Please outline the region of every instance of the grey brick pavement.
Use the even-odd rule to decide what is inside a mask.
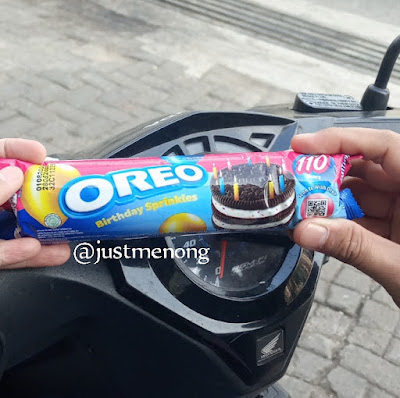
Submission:
[[[342,74],[343,70],[244,36],[223,26],[214,26],[160,6],[158,2],[100,0],[87,2],[54,0],[43,2],[24,0],[2,0],[0,6],[0,136],[33,138],[44,142],[50,152],[69,152],[107,139],[114,134],[161,115],[191,109],[245,109],[255,105],[291,102],[298,87],[320,91],[353,90],[350,80],[344,80],[342,87],[337,79],[328,80],[324,77]],[[399,312],[384,290],[364,275],[350,267],[332,259],[323,269],[313,308],[287,374],[281,382],[295,398],[367,398],[400,396],[400,331]],[[371,77],[361,77],[353,73],[351,83],[369,82]]]
[[[332,259],[323,267],[319,284],[317,288],[315,309],[308,320],[300,340],[297,352],[289,368],[288,375],[284,377],[283,382],[291,391],[294,397],[359,397],[363,398],[374,397],[398,397],[400,392],[399,342],[395,329],[399,327],[399,311],[388,294],[377,284],[361,273],[347,265],[343,265]],[[296,382],[292,379],[300,379],[302,395],[297,395]],[[307,377],[305,368],[312,371]],[[354,312],[355,303],[357,303],[357,308]],[[351,296],[355,300],[348,300]]]

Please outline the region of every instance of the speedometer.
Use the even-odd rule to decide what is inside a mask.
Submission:
[[[202,288],[216,295],[228,298],[249,298],[259,296],[269,291],[274,277],[278,272],[288,253],[294,244],[286,238],[262,234],[216,234],[214,235],[188,235],[166,238],[168,246],[175,249],[176,253],[178,248],[187,255],[174,258],[177,265],[186,276]]]

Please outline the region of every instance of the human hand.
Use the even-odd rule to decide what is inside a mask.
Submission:
[[[363,155],[363,159],[351,160],[352,166],[349,175],[345,179],[342,187],[351,189],[365,215],[363,219],[352,221],[337,219],[311,218],[301,222],[293,232],[293,238],[300,246],[327,254],[354,266],[373,278],[389,292],[396,303],[400,308],[400,134],[389,131],[355,128],[330,128],[314,134],[298,135],[292,139],[292,148],[297,152],[312,154],[331,154],[342,153],[352,155]]]
[[[67,261],[70,255],[70,249],[68,244],[49,246],[42,246],[38,240],[31,238],[22,238],[5,241],[0,241],[0,268],[12,268],[35,267],[58,265],[62,264]],[[34,163],[40,163],[44,161],[46,155],[46,151],[43,145],[35,141],[20,139],[0,139],[0,158],[14,158],[27,161]],[[7,167],[0,170],[0,206],[6,202],[13,194],[19,190],[23,182],[23,173],[18,167]]]

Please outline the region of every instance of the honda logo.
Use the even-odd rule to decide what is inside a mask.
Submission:
[[[257,340],[257,365],[259,366],[264,364],[284,352],[284,334],[283,330],[278,330],[263,337]]]

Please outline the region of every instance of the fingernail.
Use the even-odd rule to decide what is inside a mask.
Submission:
[[[6,167],[0,170],[0,181],[11,181],[16,179],[20,179],[21,174],[21,170],[17,167],[11,166],[7,167]]]
[[[323,248],[328,238],[329,234],[329,230],[325,227],[315,223],[311,222],[310,221],[304,229],[302,233],[301,242],[301,246],[313,250],[318,250]]]

